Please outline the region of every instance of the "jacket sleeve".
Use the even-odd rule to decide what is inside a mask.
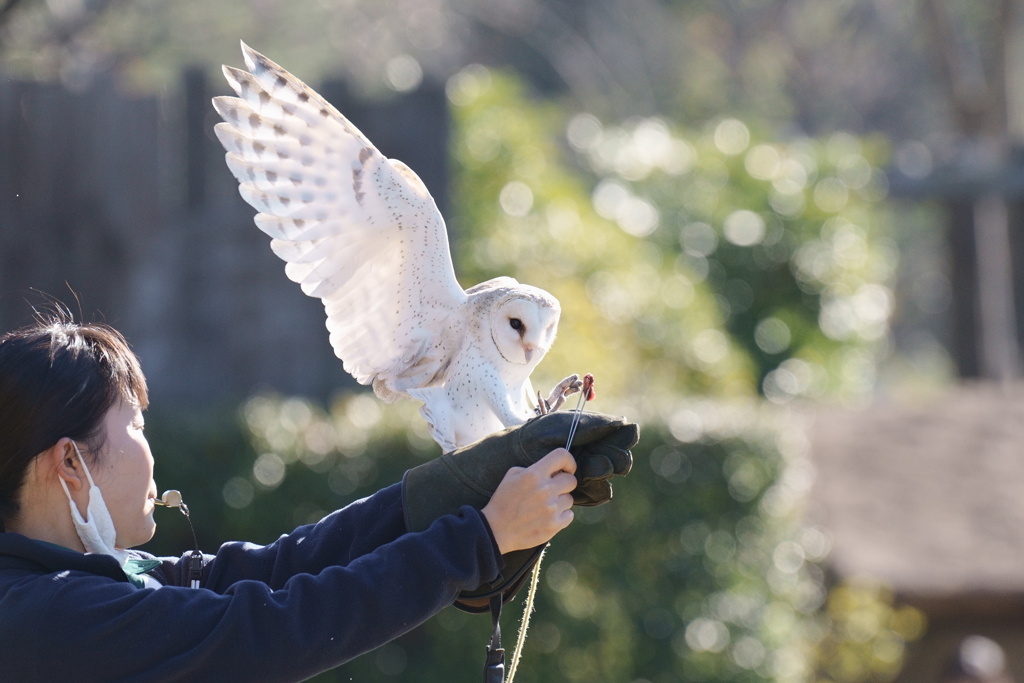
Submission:
[[[500,560],[480,512],[468,506],[437,520],[425,532],[401,534],[384,513],[367,505],[376,495],[297,532],[265,548],[231,543],[210,562],[209,589],[179,588],[142,589],[78,571],[46,579],[47,596],[26,588],[22,609],[28,623],[12,646],[32,655],[25,660],[32,673],[16,681],[119,681],[144,683],[240,680],[268,683],[303,680],[380,645],[413,628],[453,601],[459,590],[470,589],[496,578]],[[376,515],[381,526],[360,526]]]
[[[214,556],[205,556],[202,587],[221,593],[240,580],[264,581],[272,590],[280,589],[290,577],[298,573],[316,574],[328,566],[343,565],[396,539],[406,533],[400,484],[395,484],[330,514],[318,523],[301,527],[266,546],[242,542],[225,543]],[[186,585],[187,559],[186,555],[174,564],[174,585]]]

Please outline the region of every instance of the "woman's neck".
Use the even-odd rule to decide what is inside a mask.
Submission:
[[[68,510],[65,514],[68,518],[67,525],[53,523],[54,520],[41,520],[35,515],[19,515],[19,518],[5,523],[5,531],[16,533],[35,540],[49,542],[73,550],[84,553],[85,549],[70,520],[70,513]]]
[[[19,503],[19,510],[15,518],[5,522],[5,531],[17,533],[32,539],[51,543],[84,553],[85,548],[74,527],[68,500],[56,480],[55,475],[49,477],[39,476],[33,462],[21,492]],[[85,506],[79,505],[80,510]]]

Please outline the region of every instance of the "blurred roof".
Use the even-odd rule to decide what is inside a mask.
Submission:
[[[982,382],[951,387],[944,394],[914,403],[880,405],[861,411],[824,410],[816,414],[810,431],[817,477],[812,493],[814,515],[833,533],[832,568],[842,577],[869,575],[890,583],[904,598],[928,601],[970,598],[975,602],[1006,595],[1024,596],[1024,384],[1002,387]]]

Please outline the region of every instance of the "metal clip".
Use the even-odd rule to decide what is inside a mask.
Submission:
[[[202,553],[196,550],[191,553],[188,564],[188,574],[189,588],[198,589],[201,583],[203,568],[203,558]]]
[[[188,507],[184,504],[181,493],[176,490],[167,490],[159,499],[155,499],[154,503],[161,506],[178,508],[186,518],[194,540],[194,549],[191,553],[188,562],[188,585],[192,588],[199,588],[201,583],[203,568],[203,556],[199,549],[196,535],[191,521]]]
[[[495,650],[487,649],[487,660],[484,671],[484,683],[503,683],[505,674],[504,657],[504,649],[499,648]]]

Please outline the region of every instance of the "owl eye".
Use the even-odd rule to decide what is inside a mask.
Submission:
[[[517,318],[511,318],[509,321],[510,326],[515,330],[520,330],[523,326],[522,321]]]

